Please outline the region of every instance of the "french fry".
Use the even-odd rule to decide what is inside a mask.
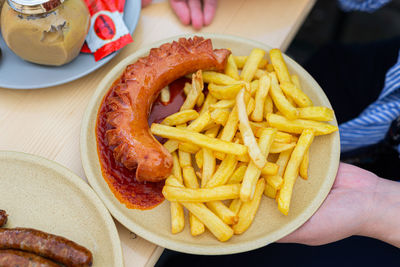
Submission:
[[[207,208],[204,204],[200,203],[196,203],[184,202],[183,205],[186,208],[197,217],[200,221],[204,223],[204,224],[217,239],[222,242],[229,240],[233,234],[233,230],[226,224],[216,215]]]
[[[234,59],[232,53],[228,58],[227,63],[225,67],[225,74],[231,77],[236,80],[240,80],[239,72],[238,71],[238,67],[237,67]]]
[[[270,184],[266,183],[265,186],[265,188],[264,195],[270,198],[275,199],[277,192],[277,190],[273,188]]]
[[[184,166],[182,172],[183,170],[183,178],[185,186],[188,188],[196,189],[199,188],[199,184],[194,170],[192,166]],[[192,236],[196,236],[199,235],[205,231],[204,224],[197,219],[191,212],[189,215],[190,228]]]
[[[251,201],[245,202],[243,203],[241,207],[238,215],[239,217],[237,224],[233,225],[232,228],[235,234],[241,234],[249,228],[254,219],[260,204],[262,195],[265,187],[265,180],[261,178],[257,182],[255,191],[254,196]]]
[[[185,188],[181,188],[170,186],[164,186],[162,193],[166,199],[170,201],[187,202],[207,202],[221,200],[234,199],[239,197],[240,189],[240,184],[232,184],[230,185],[224,185],[212,188],[205,188],[195,189]]]
[[[213,212],[222,220],[227,224],[230,225],[236,224],[238,220],[238,216],[231,210],[227,207],[220,201],[212,201],[214,202],[210,202],[206,203],[206,206]]]
[[[239,69],[243,68],[247,60],[248,56],[233,56],[234,60],[236,64]],[[262,59],[258,65],[258,68],[265,68],[268,62],[266,59]]]
[[[236,215],[238,214],[240,209],[242,205],[242,202],[239,197],[238,199],[234,199],[230,204],[229,209],[233,211]]]
[[[170,202],[171,223],[171,232],[174,234],[181,232],[184,228],[185,224],[183,207],[180,203],[176,202]],[[176,177],[172,175],[166,179],[166,180],[165,184],[177,187],[183,187],[182,183],[178,181]]]
[[[213,175],[208,181],[206,185],[207,188],[217,187],[218,186],[226,184],[226,183],[234,171],[236,167],[237,161],[238,161],[235,155],[229,154],[224,158],[214,174]]]
[[[215,138],[218,134],[220,127],[220,125],[216,125],[206,130],[205,135],[209,137]]]
[[[275,175],[279,175],[277,176],[283,177],[284,172],[287,164],[290,158],[293,148],[290,149],[280,153],[276,162],[276,164],[278,167],[278,172],[275,174],[271,174],[263,173],[264,177],[270,175],[270,176]],[[271,187],[271,185],[266,184],[265,190],[264,193],[267,197],[275,198],[278,194],[277,195],[277,190]]]
[[[228,184],[236,184],[242,182],[244,175],[246,171],[247,167],[246,165],[241,165],[235,170],[229,179],[227,183]]]
[[[255,80],[256,79],[259,79],[263,76],[268,74],[269,73],[265,70],[257,69],[254,75]]]
[[[261,169],[257,167],[253,161],[251,161],[246,170],[243,180],[240,193],[240,198],[242,202],[247,202],[253,199],[257,181],[261,174]],[[275,136],[277,130],[270,128],[266,128],[261,135],[259,142],[259,147],[265,159],[268,154],[270,148]]]
[[[251,127],[253,132],[254,132],[255,136],[257,132],[258,134],[259,132],[260,135],[264,128],[270,127],[269,126],[267,122],[257,122],[249,121]]]
[[[259,80],[253,80],[250,84],[250,93],[252,97],[255,96],[259,88]]]
[[[291,74],[291,81],[295,86],[301,90],[302,90],[301,83],[300,85],[299,77],[297,75],[293,74],[292,76]]]
[[[192,77],[192,88],[189,92],[185,100],[180,109],[180,111],[186,110],[189,109],[193,109],[196,104],[198,98],[202,92],[204,87],[204,85],[202,77],[202,71],[200,70],[193,74]]]
[[[175,202],[170,202],[171,222],[171,230],[172,234],[176,234],[180,232],[184,229],[185,223],[183,206],[179,203]]]
[[[266,69],[268,72],[274,72],[275,70],[272,64],[267,64]]]
[[[210,84],[229,85],[236,84],[239,82],[233,78],[230,77],[230,76],[220,73],[212,71],[204,71],[202,74],[203,81],[206,83]]]
[[[225,100],[234,99],[239,91],[244,87],[244,83],[238,83],[236,80],[236,83],[228,85],[219,85],[212,83],[208,84],[208,89],[210,94],[217,99]]]
[[[198,98],[196,103],[196,107],[201,107],[203,105],[205,98],[205,96],[203,92],[201,92]]]
[[[334,113],[333,110],[326,107],[313,106],[313,107],[298,108],[299,114],[299,118],[301,119],[305,119],[319,121],[332,121],[334,117]]]
[[[189,94],[190,90],[192,90],[192,86],[191,83],[186,82],[184,86],[183,90],[186,96]]]
[[[203,104],[202,109],[201,107],[199,114],[200,112],[200,115],[204,113],[205,112],[207,112],[210,106],[211,105],[217,102],[217,99],[209,93],[206,97]]]
[[[165,118],[162,122],[162,124],[171,126],[173,125],[177,125],[181,124],[194,120],[199,117],[199,115],[195,110],[189,109],[191,110],[184,110],[173,114]]]
[[[279,167],[277,164],[269,162],[268,161],[262,170],[261,168],[261,174],[264,175],[276,175],[278,173]]]
[[[197,167],[201,169],[202,167],[203,169],[203,152],[204,151],[200,150],[195,154],[195,159]]]
[[[232,140],[236,133],[239,119],[238,116],[238,114],[236,106],[235,106],[229,116],[224,128],[222,130],[220,139],[226,141],[232,141]]]
[[[271,127],[277,128],[278,130],[291,133],[301,134],[304,129],[315,129],[315,135],[322,135],[329,134],[338,130],[338,127],[330,124],[315,121],[300,119],[293,120],[289,120],[282,116],[274,114],[268,114],[267,119]]]
[[[178,150],[179,160],[179,161],[181,168],[188,167],[186,166],[191,166],[191,155],[188,153],[181,150]]]
[[[221,125],[225,125],[228,119],[229,115],[231,111],[228,109],[215,109],[215,110],[211,112],[211,119],[216,123]]]
[[[203,162],[202,177],[201,186],[202,188],[205,187],[207,183],[211,178],[214,173],[216,166],[216,160],[213,152],[212,151],[212,150],[205,148],[202,149],[203,155]]]
[[[150,130],[154,134],[166,138],[174,139],[183,142],[190,142],[196,145],[210,149],[216,151],[229,154],[233,154],[239,156],[246,154],[247,150],[246,146],[225,141],[214,138],[209,137],[205,135],[185,129],[181,129],[164,125],[153,123]]]
[[[167,86],[162,89],[161,90],[160,95],[160,99],[162,103],[166,104],[170,102],[170,91],[168,86]]]
[[[254,110],[251,115],[251,120],[259,122],[263,120],[263,117],[264,105],[270,86],[270,78],[266,75],[264,75],[260,78],[259,83],[259,88],[256,94],[255,99],[255,106]]]
[[[250,54],[247,59],[240,75],[241,79],[246,82],[251,82],[258,67],[258,66],[262,59],[265,55],[265,51],[261,49],[255,48],[250,53]]]
[[[271,83],[270,91],[270,95],[275,105],[280,112],[285,115],[288,119],[292,120],[297,118],[298,116],[298,112],[296,108],[290,103],[284,95],[278,83],[275,73],[270,73]]]
[[[200,116],[190,123],[187,127],[187,129],[192,131],[199,132],[203,131],[206,126],[211,122],[211,117],[210,112],[207,111],[201,114],[200,115]]]
[[[207,112],[201,113],[201,114],[198,118],[191,122],[187,129],[192,131],[199,132],[205,129],[206,126],[210,123],[211,119],[211,117],[210,112],[206,111]],[[175,140],[167,140],[169,141],[165,142],[163,146],[171,153],[179,148],[179,142]],[[197,148],[192,145],[185,143],[185,145],[181,146],[182,150],[189,152],[197,151],[199,149]]]
[[[295,147],[296,143],[281,143],[275,142],[271,145],[270,152],[270,153],[274,154],[275,153],[280,153],[284,151],[288,150],[294,147]]]
[[[255,102],[254,98],[250,98],[248,102],[247,101],[246,110],[247,116],[249,116],[254,110],[255,106]]]
[[[313,104],[309,97],[304,93],[297,87],[292,83],[290,82],[282,82],[280,85],[283,92],[289,97],[294,100],[294,101],[298,106],[303,108],[312,106]]]
[[[299,170],[300,177],[301,177],[305,180],[309,179],[308,178],[308,174],[309,156],[309,150],[307,150],[304,156],[302,161],[301,162]]]
[[[214,104],[210,105],[210,109],[212,110],[219,109],[226,109],[233,108],[235,105],[235,100],[233,99],[229,99],[231,100],[221,100]]]
[[[291,80],[289,74],[288,69],[284,61],[281,51],[278,49],[271,49],[269,53],[270,55],[271,62],[276,73],[278,77],[280,83],[285,82],[290,82]]]
[[[184,143],[179,143],[178,147],[180,151],[186,152],[192,154],[194,154],[198,152],[201,148],[198,146],[190,143],[182,142]]]
[[[270,185],[276,190],[280,190],[283,183],[283,178],[281,176],[277,175],[272,175],[274,176],[265,176],[266,183]]]
[[[238,94],[236,99],[236,103],[237,111],[240,123],[239,127],[244,143],[248,149],[248,152],[250,157],[254,163],[259,169],[263,168],[266,162],[265,158],[262,154],[258,145],[255,138],[250,126],[246,110],[244,99],[244,88]]]
[[[280,166],[279,167],[277,175],[283,177],[284,173],[285,170],[291,155],[293,151],[293,149],[290,149],[283,152],[281,152],[276,162],[276,165]]]
[[[279,194],[278,203],[278,209],[285,215],[289,214],[288,213],[294,185],[299,172],[299,167],[305,153],[309,148],[314,138],[314,129],[305,129],[300,136],[296,146],[293,151],[290,158],[283,176],[283,184]]]
[[[183,180],[182,175],[181,168],[178,156],[176,152],[173,152],[172,155],[173,160],[172,175],[174,175],[178,181],[182,184],[183,184]]]
[[[267,114],[272,113],[273,113],[273,102],[271,97],[269,96],[271,95],[267,95],[266,100],[265,98],[264,109],[264,118],[267,118]]]
[[[183,206],[179,203],[175,202],[170,202],[171,222],[171,230],[172,234],[175,234],[181,232],[184,228],[185,225],[184,214]]]

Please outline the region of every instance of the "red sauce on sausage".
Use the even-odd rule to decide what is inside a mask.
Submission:
[[[162,194],[162,189],[164,185],[164,181],[156,183],[148,182],[140,182],[135,179],[135,170],[129,170],[123,166],[120,162],[117,162],[114,158],[112,149],[108,145],[105,136],[106,131],[112,127],[107,122],[106,115],[109,110],[105,103],[108,98],[113,96],[114,92],[112,88],[109,93],[104,97],[98,114],[96,128],[97,148],[103,177],[116,198],[128,208],[133,209],[140,209],[142,210],[151,209],[163,202],[164,198]],[[159,96],[154,103],[149,118],[149,125],[154,122],[160,122],[166,117],[174,113],[178,112],[185,99],[185,95],[183,89],[185,82],[190,82],[190,79],[182,78],[175,81],[169,85],[171,97],[168,104],[161,103]],[[156,138],[162,143],[167,140]]]

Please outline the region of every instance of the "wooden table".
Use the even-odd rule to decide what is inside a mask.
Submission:
[[[85,175],[81,164],[79,138],[82,117],[88,102],[97,85],[109,70],[124,58],[144,45],[169,37],[185,33],[196,33],[191,27],[181,25],[169,6],[168,1],[154,1],[155,3],[143,9],[137,28],[133,35],[134,42],[126,47],[112,60],[100,69],[89,75],[73,82],[64,85],[36,90],[20,90],[0,89],[0,150],[6,150],[19,151],[39,155],[55,161],[67,167],[84,179]],[[236,35],[260,41],[274,47],[278,47],[285,50],[316,0],[219,0],[215,19],[211,25],[199,32],[223,33]],[[122,244],[126,266],[151,266],[155,264],[164,249],[137,236],[116,222]]]

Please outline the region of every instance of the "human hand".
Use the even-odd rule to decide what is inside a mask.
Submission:
[[[175,13],[178,17],[181,22],[185,25],[189,25],[191,23],[194,28],[198,30],[205,26],[209,25],[212,21],[215,15],[217,4],[217,0],[170,0],[170,4]]]
[[[141,1],[142,3],[143,4],[140,6],[145,7],[148,5],[153,1],[151,0],[143,0]]]
[[[354,235],[359,235],[366,236],[382,240],[395,246],[400,247],[400,228],[398,224],[400,220],[400,183],[380,178],[372,173],[352,165],[341,163],[339,167],[338,173],[332,189],[324,202],[316,213],[303,225],[298,229],[292,233],[278,241],[282,243],[300,243],[310,245],[320,245],[330,243]]]
[[[320,245],[336,241],[352,235],[362,234],[363,228],[367,224],[373,205],[374,192],[377,186],[379,178],[374,174],[354,166],[341,163],[332,189],[324,202],[319,209],[305,224],[295,231],[282,239],[278,242],[295,243],[301,243],[309,245]]]

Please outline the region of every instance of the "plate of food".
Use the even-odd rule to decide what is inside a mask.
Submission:
[[[67,169],[56,163],[37,156],[16,152],[0,151],[0,265],[14,263],[14,266],[39,266],[40,262],[44,266],[56,266],[60,263],[66,266],[123,266],[123,261],[121,245],[114,221],[101,201],[89,186],[80,178]]]
[[[150,241],[166,248],[187,253],[212,255],[238,253],[255,249],[276,241],[300,227],[319,207],[329,192],[336,176],[340,151],[337,123],[329,101],[315,80],[297,63],[279,51],[259,42],[233,36],[214,34],[202,34],[174,37],[143,48],[126,58],[107,74],[96,90],[88,106],[83,120],[81,134],[81,153],[83,165],[89,182],[115,218],[132,231]]]
[[[62,66],[48,66],[31,63],[20,58],[7,46],[1,34],[0,35],[0,47],[1,51],[0,60],[0,87],[15,89],[36,89],[59,85],[72,81],[89,74],[102,66],[111,60],[118,52],[114,52],[96,62],[93,54],[81,53],[72,61]],[[125,5],[123,18],[126,26],[131,35],[134,31],[140,16],[141,6],[141,1],[126,1]],[[53,46],[57,45],[56,41],[51,40],[49,45]],[[64,4],[79,2],[74,0]],[[65,54],[61,50],[53,53],[58,53]],[[47,57],[55,57],[55,55],[48,54]],[[21,73],[24,73],[24,79],[21,79]]]

